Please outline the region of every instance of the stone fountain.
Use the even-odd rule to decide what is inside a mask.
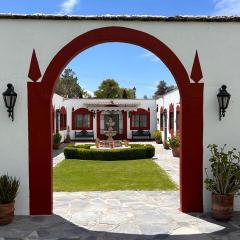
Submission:
[[[115,121],[114,123],[112,118],[109,118],[109,121],[106,123],[108,127],[108,130],[103,132],[105,133],[104,134],[108,137],[107,141],[111,142],[114,141],[113,138],[113,136],[115,136],[117,132],[113,130],[114,125],[115,127]]]
[[[96,146],[92,146],[91,148],[105,149],[114,148],[129,148],[128,143],[126,140],[122,142],[119,140],[114,140],[113,137],[118,133],[113,128],[115,125],[115,123],[112,118],[109,118],[108,122],[106,123],[108,128],[106,129],[108,130],[104,131],[105,136],[107,136],[107,140],[101,140],[97,138],[96,141]]]
[[[115,125],[115,123],[111,117],[110,117],[107,123],[106,123],[108,127],[108,129],[103,133],[107,136],[107,140],[103,140],[102,143],[103,143],[103,147],[109,148],[120,147],[122,146],[121,141],[117,140],[114,140],[113,137],[117,134],[116,130],[115,132],[113,128]]]

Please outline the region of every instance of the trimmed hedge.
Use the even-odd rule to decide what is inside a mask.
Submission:
[[[100,149],[90,149],[90,147],[94,145],[91,144],[85,144],[81,145],[77,145],[77,146],[72,145],[68,145],[68,146],[64,148],[64,154],[66,159],[71,159],[92,160],[107,160],[105,161],[112,160],[128,160],[141,159],[152,158],[155,154],[155,149],[152,145],[148,144],[144,145],[142,144],[132,144],[128,145],[132,148],[116,149],[104,149],[106,150]]]

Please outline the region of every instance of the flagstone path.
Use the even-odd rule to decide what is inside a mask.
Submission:
[[[209,214],[185,214],[179,211],[179,192],[177,191],[118,191],[110,192],[92,192],[54,193],[54,216],[36,216],[32,217],[24,216],[17,216],[12,224],[0,227],[0,240],[31,240],[35,239],[50,240],[78,239],[89,240],[155,240],[159,240],[163,239],[168,240],[240,240],[240,213],[236,213],[231,221],[227,222],[217,222],[213,220]],[[167,171],[175,182],[179,184],[179,159],[172,157],[171,151],[162,149],[162,145],[156,145],[156,157],[154,161]],[[60,155],[54,159],[54,166],[64,157]]]

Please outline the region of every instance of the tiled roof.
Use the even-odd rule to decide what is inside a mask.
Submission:
[[[90,15],[86,16],[80,15],[60,15],[38,14],[18,14],[4,13],[0,13],[0,19],[29,19],[52,20],[92,20],[115,21],[148,21],[171,22],[240,22],[240,17],[236,16],[167,16],[145,15]]]

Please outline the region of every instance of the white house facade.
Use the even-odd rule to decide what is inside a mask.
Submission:
[[[110,117],[112,118],[115,124],[113,128],[117,133],[114,138],[120,140],[128,139],[129,140],[148,140],[152,139],[153,131],[157,129],[157,114],[156,116],[157,109],[156,100],[152,99],[95,99],[97,98],[66,99],[56,94],[54,94],[52,102],[53,126],[53,132],[60,132],[64,140],[66,137],[67,129],[69,126],[70,139],[80,141],[94,140],[97,138],[103,139],[106,137],[104,133],[107,129],[107,123]],[[81,136],[77,133],[84,131],[92,134],[88,136]],[[131,133],[140,131],[143,132],[143,135],[135,136]]]
[[[180,123],[181,115],[180,117],[181,112],[180,101],[180,96],[179,91],[176,87],[175,89],[167,93],[156,100],[157,108],[158,106],[157,119],[157,129],[161,131],[163,140],[167,140],[169,138],[173,135],[178,134],[180,134]]]

